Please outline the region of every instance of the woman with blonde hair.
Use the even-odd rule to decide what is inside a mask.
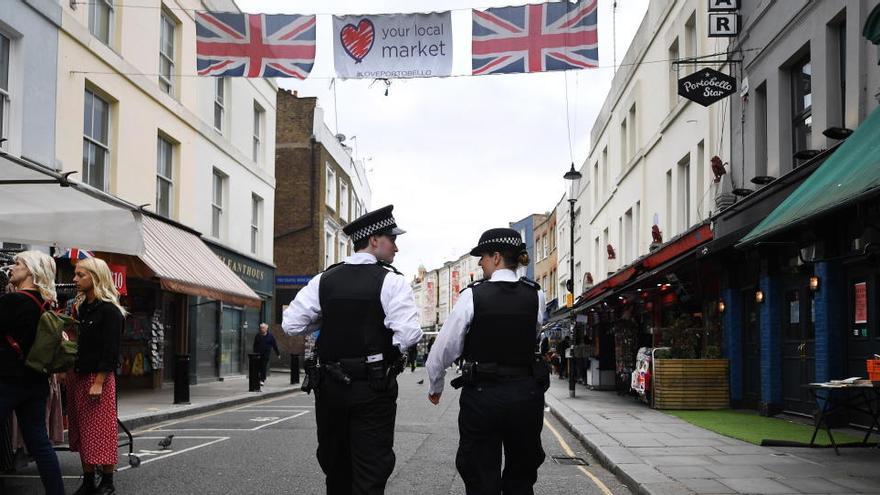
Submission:
[[[55,262],[50,256],[38,251],[25,251],[14,256],[15,265],[8,267],[10,283],[16,290],[0,297],[0,421],[4,421],[12,411],[16,412],[20,429],[27,449],[35,460],[46,494],[64,494],[64,488],[58,460],[50,442],[46,425],[46,405],[49,394],[49,376],[35,371],[25,366],[24,362],[33,344],[40,315],[56,300],[54,279],[56,271]]]
[[[98,258],[87,258],[78,262],[75,269],[74,282],[78,291],[75,306],[76,317],[80,322],[77,338],[78,350],[75,365],[68,378],[68,405],[70,450],[80,454],[83,471],[83,483],[74,495],[115,493],[113,475],[118,459],[116,386],[115,381],[120,342],[126,311],[119,303],[119,296],[106,262]],[[95,466],[101,466],[101,485],[95,486]]]

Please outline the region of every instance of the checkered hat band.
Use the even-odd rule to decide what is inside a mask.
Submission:
[[[520,247],[522,242],[520,239],[513,237],[504,237],[498,238],[488,239],[484,241],[479,243],[478,246],[482,246],[488,244],[501,243],[505,244],[509,244],[515,247]]]
[[[352,236],[353,243],[368,237],[378,231],[386,229],[390,227],[394,227],[396,223],[393,217],[390,217],[355,231]]]

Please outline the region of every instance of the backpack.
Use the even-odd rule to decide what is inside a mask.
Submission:
[[[64,332],[65,329],[78,323],[74,318],[47,310],[48,303],[40,303],[36,297],[25,291],[20,292],[27,296],[39,307],[41,314],[37,324],[36,335],[32,346],[25,360],[25,366],[40,373],[47,374],[65,371],[74,366],[77,352],[77,344],[69,340]],[[7,341],[17,352],[20,358],[24,358],[21,348],[11,337],[7,335]]]

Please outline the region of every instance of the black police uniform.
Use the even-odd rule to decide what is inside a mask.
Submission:
[[[496,270],[489,281],[475,282],[466,289],[437,338],[427,362],[431,393],[440,393],[444,371],[460,351],[465,362],[461,376],[451,382],[454,387],[461,387],[459,421],[460,442],[456,458],[456,466],[464,482],[468,494],[532,494],[537,472],[545,457],[541,442],[543,420],[544,394],[549,376],[543,361],[536,360],[539,313],[543,300],[539,284],[524,278],[517,279],[512,270]],[[518,232],[511,229],[491,229],[483,234],[478,245],[470,254],[477,256],[485,252],[524,248]],[[463,321],[461,315],[471,315],[469,321]],[[505,467],[501,470],[503,452]]]

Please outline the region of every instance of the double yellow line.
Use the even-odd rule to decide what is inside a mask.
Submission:
[[[568,457],[575,457],[575,453],[558,432],[545,417],[544,419],[544,424],[547,428],[556,438],[559,444]],[[614,495],[609,488],[599,479],[593,474],[587,470],[584,466],[578,465],[577,468],[581,471],[601,490],[604,495]]]

